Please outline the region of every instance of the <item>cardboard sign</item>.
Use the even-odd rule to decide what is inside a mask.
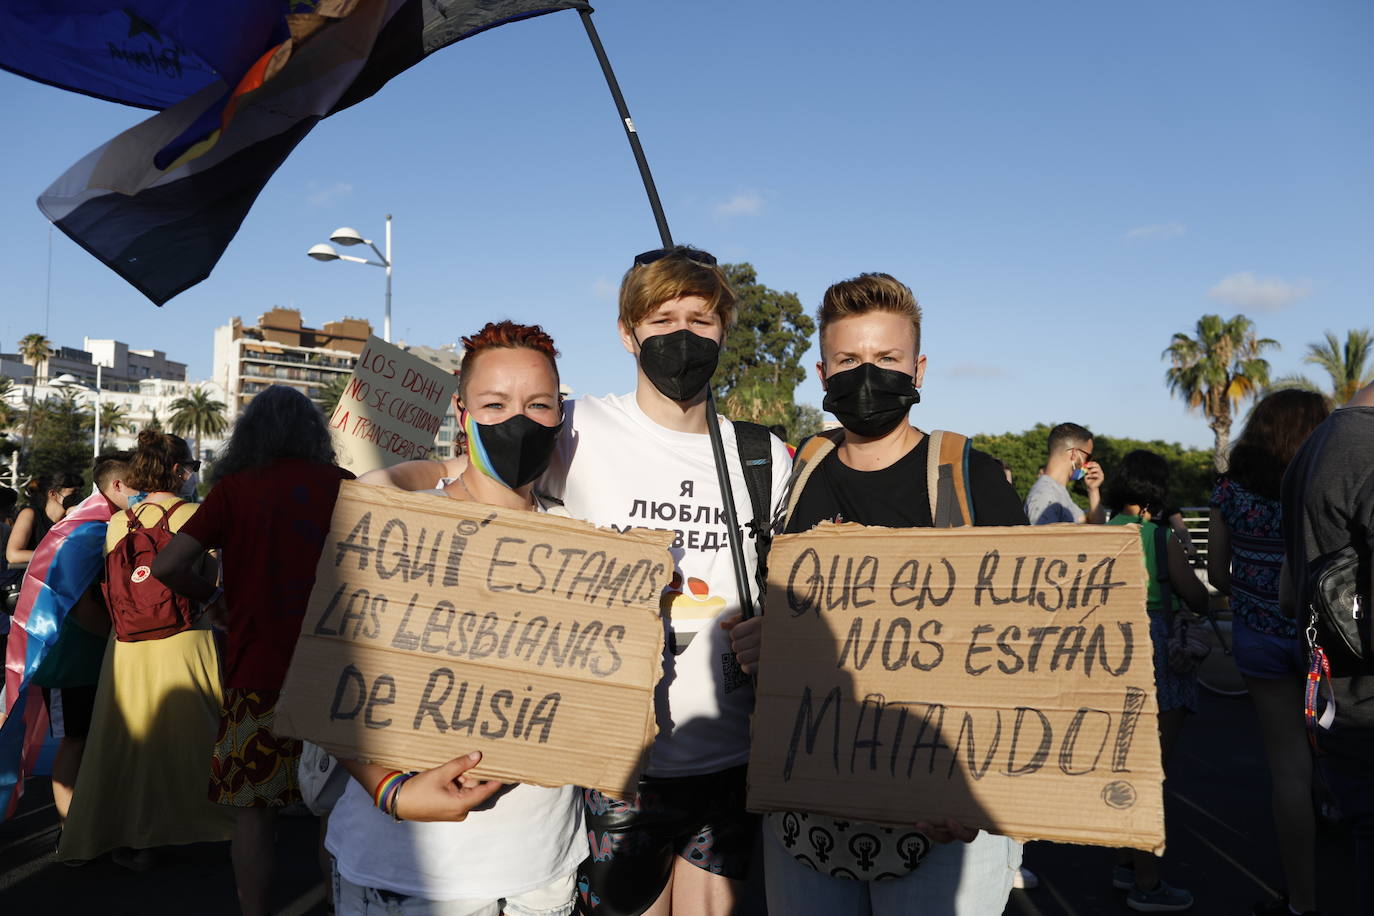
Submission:
[[[278,706],[275,732],[316,742],[338,757],[367,760],[409,770],[430,768],[473,750],[484,752],[476,774],[509,782],[592,787],[618,799],[633,790],[656,732],[653,695],[661,674],[664,631],[658,608],[660,593],[673,572],[668,533],[635,530],[622,534],[564,518],[345,482],[341,489],[303,626]]]
[[[340,465],[359,475],[408,460],[426,458],[433,450],[438,431],[459,381],[453,374],[372,335],[355,365],[353,374],[329,421]]]
[[[892,529],[826,524],[804,534],[778,537],[773,543],[749,776],[749,803],[752,810],[798,810],[897,826],[949,820],[1019,838],[1159,850],[1163,849],[1162,773],[1141,538],[1137,526],[1055,526],[1014,528]]]

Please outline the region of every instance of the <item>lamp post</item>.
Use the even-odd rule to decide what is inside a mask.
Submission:
[[[370,247],[379,260],[375,261],[368,259],[338,253],[333,246],[325,243],[318,244],[310,248],[307,253],[309,257],[322,261],[342,260],[385,268],[386,277],[383,340],[391,342],[391,285],[392,275],[391,214],[385,214],[385,253],[370,240],[363,237],[355,229],[348,227],[340,227],[331,234],[331,242],[347,247],[364,244]]]
[[[101,395],[101,386],[102,364],[96,363],[96,381],[93,387],[69,374],[63,374],[49,383],[51,387],[61,389],[78,389],[93,392],[94,404],[94,423],[93,458],[98,458],[100,453]]]

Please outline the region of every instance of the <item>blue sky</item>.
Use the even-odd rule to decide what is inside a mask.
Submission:
[[[912,286],[925,309],[926,389],[913,421],[922,426],[991,433],[1070,418],[1105,433],[1210,445],[1211,431],[1165,392],[1160,351],[1204,312],[1245,313],[1284,348],[1271,358],[1277,374],[1300,370],[1305,343],[1374,321],[1374,6],[1364,2],[1248,2],[1062,5],[1007,3],[613,3],[599,4],[596,20],[642,136],[676,239],[755,266],[763,283],[798,293],[812,311],[828,283],[868,270],[887,270]],[[576,14],[562,13],[498,29],[441,51],[363,104],[319,125],[272,180],[211,278],[158,309],[59,233],[54,234],[49,337],[78,347],[84,334],[167,350],[201,378],[210,372],[212,329],[236,314],[251,320],[274,304],[299,306],[309,324],[353,314],[381,323],[382,271],[308,260],[303,252],[342,224],[380,238],[383,213],[395,214],[395,336],[437,346],[498,317],[543,323],[560,343],[564,378],[581,394],[628,389],[633,365],[614,336],[614,289],[634,253],[657,246],[657,234],[613,106]],[[68,166],[147,114],[0,74],[0,106],[9,129],[0,151],[0,212],[5,216],[0,348],[43,326],[49,233],[33,199]],[[820,404],[820,385],[808,380],[798,399]]]

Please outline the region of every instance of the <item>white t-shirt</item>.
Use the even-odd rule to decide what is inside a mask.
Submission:
[[[720,620],[738,612],[740,603],[723,519],[719,507],[723,505],[708,435],[669,430],[652,421],[639,407],[633,394],[580,398],[565,405],[565,425],[555,457],[537,489],[563,501],[572,517],[615,528],[645,527],[677,531],[678,541],[672,552],[678,568],[660,603],[668,626],[663,677],[655,694],[659,732],[652,749],[648,771],[656,776],[684,776],[715,772],[747,762],[750,735],[749,720],[754,698],[751,681],[739,668]],[[720,430],[729,465],[737,519],[746,529],[753,516],[732,424],[721,418]],[[780,500],[792,464],[784,444],[772,436],[772,501]],[[742,534],[751,592],[757,592],[753,574],[758,559],[752,537]]]
[[[340,874],[354,884],[434,900],[494,900],[532,891],[574,871],[590,850],[582,824],[583,806],[580,791],[573,787],[550,788],[520,784],[503,791],[489,809],[473,811],[463,822],[398,822],[375,807],[369,793],[351,777],[329,818],[325,848],[335,857]]]
[[[573,871],[590,851],[583,828],[583,806],[579,789],[569,786],[555,788],[518,784],[499,793],[490,808],[474,811],[463,822],[398,822],[376,808],[369,794],[351,777],[329,819],[326,844],[344,878],[361,887],[377,888],[431,900],[496,900],[538,889]],[[441,488],[452,482],[452,478],[439,481]],[[426,492],[444,495],[442,488]],[[455,747],[455,755],[467,749]]]

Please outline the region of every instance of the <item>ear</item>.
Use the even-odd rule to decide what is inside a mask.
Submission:
[[[638,357],[639,350],[639,346],[631,329],[627,326],[623,320],[618,320],[617,323],[618,332],[624,349],[633,356]]]
[[[920,388],[923,383],[923,379],[926,368],[926,356],[923,354],[918,357],[916,363],[916,367],[914,377],[914,386]]]
[[[824,361],[819,359],[815,365],[817,376],[821,384],[823,391],[827,389],[827,382],[824,367]]]
[[[460,416],[463,409],[462,401],[459,393],[456,390],[451,397],[452,407],[455,414]]]

